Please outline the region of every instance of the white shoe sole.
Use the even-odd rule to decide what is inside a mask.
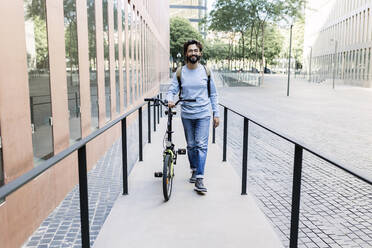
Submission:
[[[205,193],[203,192],[207,192],[207,189],[204,189],[194,188],[195,191]]]

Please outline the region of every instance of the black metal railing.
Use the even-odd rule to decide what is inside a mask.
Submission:
[[[85,248],[90,247],[89,223],[88,194],[87,162],[86,155],[86,144],[114,126],[120,122],[121,122],[122,144],[123,191],[123,196],[128,194],[128,168],[127,123],[127,117],[138,111],[139,129],[139,161],[143,161],[142,122],[142,107],[148,104],[148,142],[151,143],[151,120],[150,115],[151,105],[148,103],[144,103],[137,106],[130,111],[110,122],[103,127],[93,132],[93,133],[64,150],[58,154],[52,157],[36,167],[12,181],[0,187],[0,199],[4,199],[11,194],[44,172],[52,167],[71,154],[77,151],[78,153],[79,188],[80,196],[81,237],[82,239],[82,247]],[[154,118],[154,131],[156,131],[156,118],[159,106],[153,106]]]
[[[291,223],[290,228],[290,241],[289,248],[298,248],[299,217],[300,211],[301,184],[301,180],[303,156],[303,152],[304,150],[342,170],[354,176],[372,186],[372,180],[363,176],[356,172],[341,165],[322,155],[318,152],[299,142],[267,127],[236,111],[229,107],[223,104],[220,104],[224,109],[223,143],[223,155],[222,160],[227,161],[227,128],[228,110],[244,118],[243,141],[242,171],[242,187],[241,194],[246,196],[247,188],[248,144],[249,122],[251,122],[295,145],[294,154],[293,180],[292,189]],[[215,143],[215,128],[213,128],[213,133],[212,142]]]

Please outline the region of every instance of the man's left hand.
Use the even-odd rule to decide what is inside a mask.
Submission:
[[[219,117],[215,117],[214,116],[213,121],[214,128],[217,128],[219,125]]]

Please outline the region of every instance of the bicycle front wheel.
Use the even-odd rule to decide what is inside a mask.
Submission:
[[[164,158],[163,165],[163,193],[165,201],[168,201],[170,198],[172,190],[173,177],[172,168],[172,158],[171,154],[166,154]]]

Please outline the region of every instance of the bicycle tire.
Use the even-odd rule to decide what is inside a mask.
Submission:
[[[173,176],[171,170],[172,158],[171,154],[166,154],[164,158],[163,165],[163,190],[164,200],[167,201],[169,200],[172,192]]]

